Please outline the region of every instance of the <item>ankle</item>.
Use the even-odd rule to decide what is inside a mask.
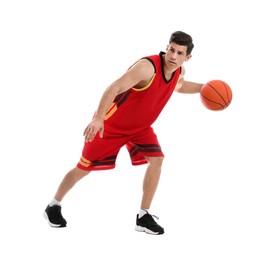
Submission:
[[[61,201],[59,201],[54,198],[53,198],[51,202],[50,201],[49,206],[57,205],[60,206],[61,205]]]
[[[148,210],[150,209],[140,209],[139,216],[140,219],[142,217],[146,214],[148,214]]]

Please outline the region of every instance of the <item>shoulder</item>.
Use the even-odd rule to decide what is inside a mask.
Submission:
[[[156,72],[156,68],[160,62],[161,60],[160,56],[158,55],[152,55],[150,56],[146,56],[141,59],[141,61],[143,61],[147,63],[148,65],[148,63],[152,66],[153,66],[155,72]]]
[[[129,70],[134,71],[139,71],[143,72],[148,71],[146,72],[151,72],[155,73],[156,70],[155,65],[148,57],[144,57],[135,62],[129,69]]]
[[[180,71],[179,80],[183,79],[181,80],[183,80],[185,75],[185,70],[184,66],[180,66],[182,67],[179,67]]]
[[[177,84],[177,89],[181,87],[182,87],[184,81],[185,71],[185,70],[184,66],[181,66],[180,69],[180,73]]]
[[[185,67],[183,66],[181,66],[181,70],[180,77],[184,77],[185,73]]]

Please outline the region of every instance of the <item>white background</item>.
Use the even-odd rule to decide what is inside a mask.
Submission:
[[[270,0],[252,1],[176,1],[12,1],[5,0],[0,3],[0,92],[1,133],[0,137],[1,167],[0,195],[1,203],[1,241],[0,259],[144,259],[242,259],[274,259],[273,158],[273,43],[273,14]],[[117,160],[116,170],[94,172],[76,185],[63,201],[63,214],[69,223],[66,229],[54,229],[49,227],[42,214],[66,172],[76,165],[81,154],[84,128],[89,122],[105,88],[140,57],[165,51],[171,32],[181,30],[192,35],[195,45],[192,59],[186,63],[186,81],[205,82],[212,79],[222,79],[230,85],[233,91],[233,100],[228,109],[220,112],[209,111],[202,106],[199,96],[174,94],[154,127],[166,156],[160,184],[150,212],[159,216],[159,223],[167,230],[163,236],[152,236],[134,231],[136,215],[139,211],[143,175],[146,166],[132,167],[126,150],[122,149]]]

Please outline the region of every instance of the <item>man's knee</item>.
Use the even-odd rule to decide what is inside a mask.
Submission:
[[[163,162],[164,158],[163,156],[159,157],[146,157],[147,161],[148,161],[149,165],[157,167],[161,167]]]
[[[76,167],[72,169],[69,173],[72,177],[73,178],[77,180],[81,179],[86,176],[91,172],[87,170],[83,170],[77,167]]]

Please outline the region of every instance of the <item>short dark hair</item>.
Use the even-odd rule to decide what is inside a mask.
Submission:
[[[191,54],[192,51],[194,47],[193,41],[191,36],[181,31],[176,31],[172,33],[170,37],[169,43],[171,43],[173,42],[179,45],[187,46],[187,55]]]

